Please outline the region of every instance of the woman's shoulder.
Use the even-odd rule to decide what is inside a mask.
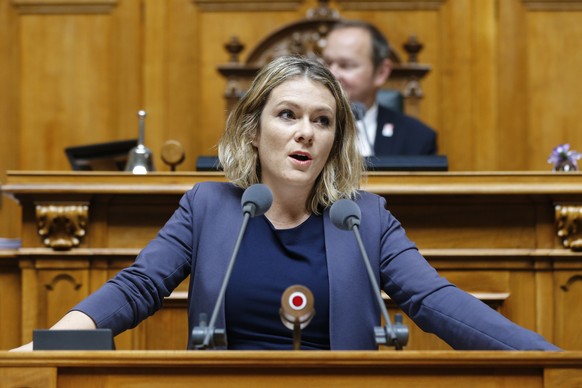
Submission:
[[[359,190],[356,196],[355,200],[360,206],[364,205],[368,205],[377,204],[380,202],[384,201],[384,197],[380,196],[380,195],[363,190]]]
[[[207,181],[198,183],[191,189],[188,191],[187,196],[193,200],[216,201],[224,201],[230,199],[238,199],[242,196],[243,190],[240,188],[229,182],[221,182]]]
[[[363,190],[359,190],[357,196],[354,201],[358,204],[362,213],[363,217],[377,219],[384,219],[388,213],[388,216],[390,213],[387,208],[387,204],[386,200],[383,196]]]

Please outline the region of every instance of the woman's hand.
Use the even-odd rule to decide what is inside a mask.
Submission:
[[[88,330],[95,329],[96,325],[90,317],[83,313],[79,311],[70,311],[54,325],[51,328],[51,330]],[[33,341],[26,344],[16,348],[9,350],[14,352],[18,352],[33,351]]]
[[[33,342],[30,342],[26,344],[16,348],[9,350],[11,352],[23,352],[32,351],[33,349]]]

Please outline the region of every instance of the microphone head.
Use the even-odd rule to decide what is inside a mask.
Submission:
[[[302,330],[310,323],[315,314],[314,303],[314,298],[312,293],[307,287],[300,285],[292,285],[285,290],[281,298],[281,306],[279,312],[280,317],[282,322],[287,329],[293,330],[295,325],[299,325]]]
[[[352,112],[356,120],[356,121],[363,120],[365,116],[367,110],[365,104],[364,104],[360,102],[352,102],[351,105]]]
[[[242,195],[241,204],[244,213],[249,213],[251,217],[261,215],[268,211],[271,206],[273,197],[270,189],[265,184],[254,184],[246,189]]]
[[[360,225],[361,211],[358,205],[354,201],[347,199],[342,199],[337,201],[331,206],[330,213],[330,217],[333,224],[338,228],[344,230],[350,230],[356,225]]]

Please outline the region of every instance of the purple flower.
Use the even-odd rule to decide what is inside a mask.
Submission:
[[[565,162],[569,162],[575,167],[577,168],[577,160],[582,158],[582,153],[577,152],[570,149],[570,144],[561,144],[554,148],[549,158],[548,159],[548,163],[551,163],[557,166]]]

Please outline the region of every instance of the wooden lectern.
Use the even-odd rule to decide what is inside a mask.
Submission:
[[[436,351],[372,352],[268,351],[258,352],[236,351],[226,352],[204,351],[198,352],[118,351],[114,352],[48,352],[16,353],[0,352],[0,384],[3,388],[28,387],[34,388],[71,387],[173,387],[279,387],[358,387],[474,387],[582,387],[582,352],[474,352]]]
[[[564,349],[582,350],[580,327],[582,314],[582,173],[515,172],[495,173],[419,172],[395,173],[369,173],[362,187],[386,197],[389,210],[402,222],[410,238],[416,242],[421,252],[440,273],[459,287],[475,295],[518,324],[535,331]],[[0,304],[3,313],[15,318],[1,324],[0,348],[5,349],[30,341],[33,329],[47,328],[80,300],[95,290],[124,266],[130,265],[141,248],[151,240],[176,208],[181,195],[197,182],[209,180],[226,180],[221,173],[155,173],[140,177],[126,173],[74,172],[8,172],[7,184],[2,187],[3,192],[18,201],[22,208],[22,249],[0,254],[2,290]],[[187,284],[182,284],[165,303],[164,308],[135,329],[116,337],[117,348],[131,350],[186,350],[188,338],[186,315]],[[446,350],[451,348],[435,336],[425,333],[409,321],[404,321],[412,328],[408,350]],[[387,300],[391,313],[399,310]]]

